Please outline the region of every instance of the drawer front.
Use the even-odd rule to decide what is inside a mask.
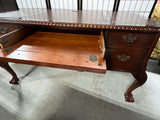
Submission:
[[[4,24],[0,24],[0,35],[6,34],[19,28],[17,25],[10,25]]]
[[[137,33],[123,32],[108,32],[107,34],[107,31],[105,36],[107,37],[105,39],[108,41],[106,42],[108,46],[113,46],[117,45],[122,47],[125,46],[123,47],[128,46],[134,46],[134,48],[149,48],[151,45],[154,38],[154,34]]]
[[[146,51],[142,50],[144,51],[138,51],[127,48],[123,49],[122,48],[120,49],[116,49],[108,48],[107,51],[107,63],[108,69],[115,70],[135,70],[139,68],[142,64],[146,56]]]

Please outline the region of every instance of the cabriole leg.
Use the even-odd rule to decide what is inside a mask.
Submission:
[[[145,83],[147,79],[147,75],[145,71],[135,71],[131,72],[135,79],[135,80],[132,84],[128,89],[125,94],[125,98],[126,102],[134,102],[134,97],[133,99],[132,91],[141,86]]]
[[[8,62],[0,61],[0,67],[1,67],[7,71],[12,75],[12,80],[11,78],[10,84],[18,84],[19,79],[18,78],[16,74],[9,65]]]

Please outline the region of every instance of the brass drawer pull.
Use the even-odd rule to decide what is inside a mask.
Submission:
[[[136,40],[137,40],[137,36],[135,36],[131,34],[130,34],[126,36],[124,34],[123,38],[125,42],[132,43]]]
[[[0,27],[0,32],[4,34],[8,33],[9,32],[9,28],[5,27]]]
[[[98,60],[97,56],[95,55],[91,55],[89,59],[90,61],[95,62]]]
[[[101,54],[102,52],[103,54],[103,50],[102,46],[99,46]]]
[[[123,55],[119,55],[118,58],[121,62],[125,62],[129,60],[131,57],[130,56],[126,56],[124,53]]]

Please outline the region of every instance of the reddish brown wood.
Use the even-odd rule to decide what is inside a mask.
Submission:
[[[18,84],[19,79],[18,78],[16,74],[9,65],[8,62],[5,62],[0,60],[0,67],[1,67],[7,71],[12,75],[12,78],[10,82],[12,84]]]
[[[99,54],[99,63],[97,64],[102,65],[104,64],[104,61],[105,49],[105,45],[103,32],[101,32],[101,36],[99,40],[98,39],[99,51],[100,49]]]
[[[121,31],[117,32],[108,32],[108,30],[105,34],[106,37],[105,40],[107,48],[107,55],[106,60],[107,58],[108,69],[114,70],[129,71],[142,69],[144,70],[148,60],[155,45],[159,37],[159,34],[150,33],[150,34],[135,32],[136,33]],[[138,37],[134,42],[128,42],[124,41],[123,36],[128,34],[131,34]],[[120,60],[118,56],[125,56],[129,57],[126,61]],[[111,33],[111,35],[109,34]]]
[[[133,14],[133,12],[124,12],[119,11],[115,13],[116,12],[108,11],[98,11],[86,10],[82,11],[64,10],[60,9],[54,10],[55,9],[50,10],[44,9],[40,10],[28,9],[21,9],[21,12],[17,11],[11,12],[1,13],[0,16],[5,16],[0,19],[0,23],[5,23],[20,24],[24,25],[25,24],[30,25],[49,26],[58,27],[65,28],[63,27],[74,28],[78,28],[76,29],[83,28],[99,29],[116,30],[120,30],[139,31],[156,32],[160,31],[158,27],[160,27],[160,24],[157,24],[152,21],[139,16],[140,15]],[[21,13],[21,14],[18,13],[22,12]]]
[[[152,43],[154,38],[154,34],[152,33],[141,33],[135,32],[137,33],[128,32],[122,31],[124,32],[115,32],[114,31],[107,33],[108,35],[107,42],[108,46],[127,47],[125,46],[136,48],[140,48],[140,49],[144,48],[148,48],[150,47]],[[131,38],[126,38],[128,37],[130,36]],[[127,39],[126,41],[125,38]],[[128,39],[128,43],[127,41]]]
[[[102,57],[101,49],[100,48],[101,44],[105,45],[103,44],[104,41],[103,36],[97,35],[91,35],[73,34],[59,33],[41,32],[37,32],[23,40],[13,46],[13,50],[9,52],[0,51],[0,58],[6,61],[19,63],[30,64],[38,65],[43,66],[57,67],[60,68],[70,69],[82,71],[87,71],[99,73],[105,73],[106,71],[106,62]],[[93,62],[90,59],[91,54],[97,56],[97,61]]]
[[[156,44],[159,38],[159,34],[149,33],[151,34],[142,33],[138,33],[126,32],[123,31],[119,32],[106,32],[106,40],[105,38],[107,49],[107,55],[106,60],[107,58],[107,63],[108,69],[114,70],[127,71],[131,71],[136,80],[135,81],[128,89],[125,94],[125,98],[127,102],[134,102],[134,100],[133,96],[131,92],[137,88],[138,87],[144,84],[147,79],[147,76],[145,72],[146,68],[147,62],[150,56],[152,51]],[[137,36],[137,39],[132,42],[126,42],[123,38],[124,35],[128,35],[126,34],[132,34],[133,36]],[[119,59],[118,56],[121,56]]]
[[[72,32],[69,30],[77,30],[75,31],[84,30],[99,31],[104,30],[105,34],[105,45],[102,37],[92,35],[88,36],[78,35],[59,33],[50,33],[38,32],[32,35],[25,39],[20,33],[24,32],[18,32],[15,34],[10,33],[2,37],[6,39],[10,42],[7,46],[0,44],[2,48],[13,47],[13,50],[8,52],[4,52],[4,49],[0,50],[0,57],[2,61],[11,62],[29,64],[47,66],[70,69],[78,70],[83,71],[83,70],[92,72],[105,73],[106,67],[105,60],[103,59],[105,50],[106,48],[106,54],[105,58],[107,61],[107,65],[111,70],[130,71],[134,71],[132,73],[136,80],[127,91],[125,94],[126,101],[130,102],[134,101],[133,97],[131,93],[133,90],[145,83],[147,77],[145,71],[146,65],[152,51],[158,39],[160,31],[160,24],[155,22],[152,20],[143,18],[138,15],[128,12],[121,12],[99,11],[89,11],[55,10],[45,10],[23,9],[23,11],[16,11],[12,12],[0,13],[0,23],[25,25],[36,26],[37,30],[39,27],[48,29],[54,29],[58,31],[65,30]],[[130,39],[126,41],[123,36],[129,36],[127,35],[136,36],[136,40],[130,43]],[[90,55],[95,55],[99,58],[96,62],[92,62],[88,59]],[[20,39],[15,36],[21,36]]]
[[[0,37],[0,43],[2,41],[6,41],[4,43],[6,44],[1,44],[2,48],[3,49],[13,45],[22,40],[26,37],[30,35],[34,32],[34,29],[33,28],[23,27],[25,28],[20,28],[8,33],[1,36]]]
[[[141,50],[128,47],[124,46],[125,47],[115,47],[111,46],[113,47],[107,48],[107,58],[106,56],[107,61],[107,65],[108,69],[115,70],[128,71],[132,70],[136,70],[140,68],[142,64],[145,57],[146,52],[147,54],[147,49],[145,50],[146,49],[142,50],[144,49]],[[125,58],[122,58],[123,57]]]
[[[134,76],[135,80],[132,84],[127,90],[124,95],[125,95],[125,98],[126,102],[134,102],[134,97],[133,99],[132,91],[141,86],[145,83],[147,79],[147,75],[145,71],[132,71],[132,75]]]

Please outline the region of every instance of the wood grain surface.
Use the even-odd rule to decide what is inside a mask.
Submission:
[[[54,9],[50,10],[44,9],[21,9],[23,10],[14,11],[10,12],[0,13],[0,23],[6,23],[19,24],[26,25],[24,24],[31,25],[49,26],[60,27],[81,28],[101,29],[114,30],[123,30],[138,31],[142,31],[159,32],[160,30],[160,23],[156,23],[156,22],[150,19],[147,19],[133,12],[129,12],[121,11],[117,12],[107,11],[103,11],[99,10],[99,11],[90,10],[76,11],[72,10]]]
[[[100,53],[101,51],[100,47],[99,47],[103,39],[101,38],[104,36],[94,35],[70,34],[62,33],[41,32],[36,32],[30,36],[11,47],[13,47],[13,50],[9,52],[0,51],[0,58],[7,61],[21,63],[28,64],[32,64],[44,66],[48,66],[61,68],[72,69],[82,71],[87,71],[101,73],[105,73],[106,71],[106,64],[105,60],[99,60],[102,57]],[[95,62],[90,61],[90,59],[89,59],[91,55],[93,55],[97,56],[97,61]],[[99,61],[101,61],[102,66],[99,66]],[[101,41],[100,43],[99,41],[100,39]]]
[[[19,28],[15,30],[1,36],[0,37],[0,42],[1,48],[3,49],[15,44],[20,41],[24,39],[26,37],[30,35],[34,32],[35,32],[33,28],[32,27],[28,28],[30,27],[25,27],[23,28]],[[1,44],[2,43],[4,42],[6,44]]]

